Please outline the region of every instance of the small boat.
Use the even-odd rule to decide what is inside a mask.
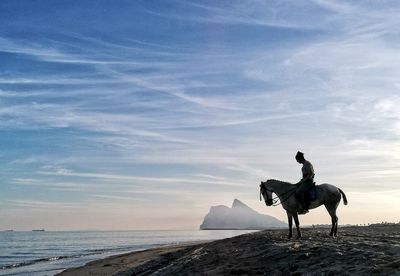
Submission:
[[[31,231],[36,232],[43,232],[46,230],[42,229],[34,229]]]

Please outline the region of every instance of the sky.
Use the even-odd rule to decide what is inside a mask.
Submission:
[[[155,1],[151,0],[125,1],[20,1],[2,0],[0,7],[0,229],[30,230],[36,228],[59,230],[197,229],[212,205],[231,205],[236,197],[258,212],[286,221],[286,214],[281,207],[268,207],[259,200],[259,183],[271,178],[297,183],[301,177],[301,167],[293,158],[299,149],[314,166],[316,182],[336,185],[346,193],[350,205],[339,205],[339,224],[362,224],[386,221],[400,222],[400,29],[400,3],[396,1],[343,1],[323,0],[301,1]],[[301,224],[330,223],[330,218],[323,206],[301,217]]]

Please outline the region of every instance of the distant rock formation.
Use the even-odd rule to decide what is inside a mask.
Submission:
[[[232,204],[232,208],[223,205],[215,206],[211,207],[209,213],[205,217],[203,222],[200,226],[200,229],[204,230],[219,229],[257,229],[276,228],[287,227],[287,224],[271,216],[261,214],[253,210],[245,204],[239,200],[235,199]]]

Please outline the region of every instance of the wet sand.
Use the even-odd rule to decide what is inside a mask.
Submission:
[[[400,275],[400,226],[387,226],[383,227],[349,227],[339,228],[338,233],[339,237],[335,238],[328,236],[329,229],[303,229],[303,238],[299,240],[287,240],[287,230],[267,230],[212,242],[178,246],[171,246],[114,256],[92,262],[80,268],[69,269],[59,274],[64,276],[73,275],[217,275]]]

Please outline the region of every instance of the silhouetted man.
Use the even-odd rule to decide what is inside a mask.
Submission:
[[[295,157],[297,162],[301,164],[303,164],[302,169],[302,179],[296,184],[299,186],[296,191],[296,195],[298,199],[299,199],[302,206],[302,209],[297,213],[301,214],[305,214],[308,213],[308,203],[306,199],[306,192],[311,189],[315,185],[314,182],[314,170],[312,164],[304,158],[304,153],[298,151]]]

